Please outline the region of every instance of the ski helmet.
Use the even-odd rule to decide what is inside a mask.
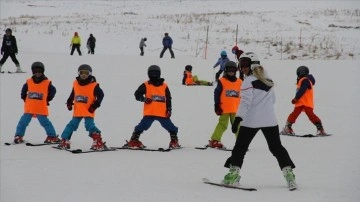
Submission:
[[[231,61],[228,61],[225,65],[225,72],[231,71],[231,70],[236,72],[238,68],[235,62]]]
[[[192,70],[192,66],[190,65],[186,65],[185,67],[185,71],[186,70],[191,72]]]
[[[234,46],[232,49],[232,53],[235,54],[237,50],[238,51],[239,50],[238,46]]]
[[[44,64],[42,62],[36,61],[38,62],[34,62],[31,66],[31,68],[33,75],[36,71],[36,70],[40,69],[41,73],[43,74],[45,70]]]
[[[309,68],[305,66],[299,66],[296,71],[296,73],[298,77],[302,77],[308,75],[309,73]]]
[[[227,56],[227,53],[224,49],[222,52],[221,50],[220,56],[223,56],[221,57],[226,56]]]
[[[89,71],[89,75],[93,74],[92,73],[92,69],[89,65],[85,64],[83,64],[79,66],[78,71],[78,72],[82,71],[86,70],[84,71]]]
[[[148,41],[147,40],[146,36],[145,38],[143,38],[144,41]]]
[[[161,72],[161,70],[159,66],[155,65],[151,65],[150,67],[149,65],[148,72],[147,71],[149,78],[160,78]]]
[[[10,28],[7,28],[5,31],[5,33],[8,33],[8,31],[11,35],[12,31]]]

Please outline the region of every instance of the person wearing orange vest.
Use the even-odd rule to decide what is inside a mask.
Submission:
[[[71,51],[70,55],[74,55],[73,54],[75,50],[76,49],[80,57],[82,54],[80,49],[81,45],[81,39],[77,32],[75,32],[73,38],[71,40],[71,45],[70,43]]]
[[[137,101],[144,102],[143,117],[139,124],[135,127],[132,135],[130,139],[124,146],[133,149],[140,149],[145,147],[139,139],[140,135],[145,131],[149,129],[152,124],[155,120],[160,122],[161,126],[168,131],[170,135],[169,149],[176,149],[181,147],[178,140],[178,128],[173,123],[170,118],[172,114],[172,109],[171,94],[167,84],[165,83],[163,78],[161,78],[161,70],[159,66],[155,65],[151,65],[148,69],[147,73],[148,73],[149,80],[140,85],[134,94]]]
[[[196,85],[200,85],[211,86],[214,84],[211,82],[206,81],[202,80],[199,80],[197,75],[192,75],[192,66],[190,65],[186,65],[185,68],[185,70],[183,74],[182,84],[185,85],[189,86]]]
[[[47,136],[44,142],[49,144],[61,142],[57,136],[53,125],[48,117],[49,113],[48,109],[49,103],[54,97],[56,93],[56,88],[52,84],[52,83],[44,74],[45,68],[43,62],[34,62],[31,67],[33,75],[31,78],[27,79],[26,83],[23,86],[21,92],[21,99],[23,99],[25,103],[24,108],[24,113],[20,119],[16,129],[14,141],[15,144],[23,143],[24,142],[23,138],[25,134],[26,129],[30,122],[33,117],[38,119],[41,126],[45,129]]]
[[[314,91],[315,79],[312,74],[309,74],[309,68],[305,66],[298,67],[296,72],[297,74],[297,86],[296,93],[295,97],[291,101],[295,106],[293,111],[288,117],[286,124],[281,133],[285,135],[293,135],[295,134],[292,128],[292,123],[293,125],[300,114],[303,110],[312,123],[316,126],[317,130],[317,135],[325,135],[327,134],[324,129],[321,121],[319,117],[313,112],[314,106]]]
[[[69,111],[73,110],[73,117],[71,121],[67,124],[64,130],[61,135],[61,142],[57,147],[60,149],[70,149],[70,140],[73,132],[77,130],[80,123],[83,118],[85,121],[85,127],[86,131],[89,131],[89,137],[93,138],[93,143],[90,149],[97,151],[106,150],[108,149],[103,141],[102,142],[101,132],[95,125],[94,121],[95,115],[95,110],[100,107],[102,101],[104,96],[103,90],[101,89],[99,84],[96,79],[92,74],[92,68],[86,64],[81,64],[78,69],[78,76],[73,83],[73,88],[71,93],[67,101],[67,107]]]
[[[242,80],[237,78],[236,75],[237,67],[236,63],[232,61],[228,61],[225,65],[225,73],[223,77],[219,79],[217,86],[214,91],[215,111],[216,115],[220,116],[218,123],[213,133],[209,142],[208,146],[212,148],[225,148],[221,141],[222,136],[228,126],[229,120],[233,123],[238,106],[240,102],[240,89],[242,84]],[[235,135],[237,138],[237,133]]]

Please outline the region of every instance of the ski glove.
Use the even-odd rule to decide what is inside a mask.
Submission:
[[[171,109],[167,109],[166,112],[166,118],[170,118],[172,113],[172,110]]]
[[[295,104],[298,100],[294,98],[293,100],[292,98],[292,102],[291,100],[292,104]]]
[[[235,117],[235,118],[232,124],[232,128],[231,128],[233,133],[236,134],[238,130],[240,122],[243,120],[241,117]]]
[[[96,109],[100,106],[97,102],[93,102],[95,103],[91,104],[88,110],[90,113],[94,113]]]
[[[150,98],[146,98],[144,102],[147,104],[150,104],[152,101],[152,99]]]
[[[67,107],[70,112],[72,109],[72,107],[73,103],[67,103]]]
[[[219,104],[215,104],[215,111],[216,115],[220,116],[222,114],[223,110],[221,108]]]

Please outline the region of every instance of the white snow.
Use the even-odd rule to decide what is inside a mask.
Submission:
[[[26,0],[14,1],[6,0],[0,2],[1,28],[11,27],[18,41],[19,51],[18,58],[26,74],[0,74],[0,102],[1,202],[25,202],[130,201],[134,202],[173,201],[215,202],[228,201],[347,201],[360,201],[360,145],[359,106],[360,94],[359,29],[328,28],[329,24],[357,27],[360,21],[360,1],[169,1],[51,1]],[[239,25],[239,46],[246,51],[255,51],[276,83],[276,110],[279,126],[283,127],[287,117],[293,108],[291,101],[295,92],[296,68],[301,65],[307,65],[317,81],[315,88],[315,112],[322,120],[326,131],[335,135],[324,138],[304,138],[280,137],[297,167],[294,171],[299,189],[290,193],[276,161],[271,154],[261,133],[255,137],[246,156],[241,172],[241,185],[258,188],[257,192],[226,189],[203,184],[201,178],[206,177],[220,181],[228,170],[222,166],[231,152],[209,150],[203,151],[192,149],[206,144],[214,129],[218,118],[213,111],[213,87],[188,87],[181,85],[182,73],[185,65],[191,64],[199,78],[212,81],[214,72],[211,67],[216,61],[221,50],[225,49],[232,59],[231,48],[235,43],[235,24]],[[184,149],[166,153],[123,150],[119,151],[78,155],[48,147],[28,147],[24,145],[4,146],[5,142],[12,141],[16,126],[23,112],[23,102],[20,98],[20,90],[26,79],[31,76],[30,66],[35,61],[42,61],[46,67],[45,73],[57,89],[56,97],[50,104],[50,117],[59,135],[72,117],[65,104],[80,64],[87,63],[93,67],[93,72],[104,91],[105,97],[101,107],[97,111],[95,122],[100,129],[108,146],[123,146],[142,117],[142,103],[135,101],[133,94],[137,87],[147,79],[146,70],[152,64],[158,64],[173,96],[173,122],[179,129],[179,139]],[[84,45],[91,32],[97,38],[96,55],[88,55],[83,45],[83,57],[69,55],[70,40],[74,31],[79,32]],[[151,128],[142,134],[141,141],[150,148],[165,147],[169,144],[169,135],[156,121]],[[72,137],[72,148],[88,149],[92,143],[82,123]],[[45,140],[45,132],[36,119],[31,121],[24,139],[36,143]],[[159,59],[162,35],[167,31],[173,39],[176,59],[171,59],[167,51],[163,59]],[[310,123],[305,114],[301,114],[294,126],[296,132],[302,134],[316,132],[315,127]],[[282,37],[285,50],[287,42],[294,42],[288,53],[280,54],[280,46],[269,46],[270,41],[279,43]],[[224,134],[222,140],[227,147],[232,148],[236,139],[229,129]],[[140,57],[138,46],[141,37],[148,37],[145,57]],[[210,28],[207,60],[203,57],[207,24]],[[3,66],[3,70],[16,70],[10,58]],[[304,48],[298,49],[300,28],[302,29]],[[293,55],[297,56],[298,60],[288,60]],[[322,44],[325,49],[313,48]]]

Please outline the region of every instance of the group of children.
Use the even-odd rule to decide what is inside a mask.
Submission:
[[[229,172],[224,177],[223,183],[230,185],[238,185],[240,178],[240,170],[246,152],[252,140],[258,131],[262,130],[272,153],[277,159],[290,188],[296,188],[295,177],[292,171],[295,166],[285,148],[281,145],[280,134],[273,107],[275,96],[272,88],[274,84],[267,74],[256,54],[249,52],[241,54],[239,58],[239,65],[229,60],[224,65],[222,77],[218,76],[217,84],[214,91],[214,113],[220,117],[207,146],[214,148],[224,148],[221,139],[223,134],[227,128],[230,120],[232,132],[236,135],[236,141],[231,157],[226,160],[225,167],[229,167]],[[44,143],[57,144],[59,149],[70,149],[70,140],[73,133],[78,127],[81,120],[85,119],[85,128],[89,133],[89,137],[93,138],[92,150],[107,150],[106,146],[102,139],[101,131],[94,123],[96,109],[100,107],[105,94],[92,74],[92,69],[88,64],[83,64],[78,67],[78,74],[73,83],[73,87],[67,102],[67,109],[73,112],[73,117],[61,134],[61,139],[57,137],[54,127],[48,117],[48,110],[49,102],[55,97],[56,89],[45,75],[45,65],[40,62],[34,62],[31,67],[32,75],[23,86],[21,92],[21,98],[25,101],[24,113],[21,117],[16,128],[14,143],[22,143],[26,128],[33,117],[38,119],[40,123],[44,128],[47,136]],[[124,146],[134,149],[145,148],[144,144],[139,140],[140,136],[144,131],[149,129],[154,121],[158,121],[169,132],[170,138],[169,149],[181,148],[178,138],[178,129],[171,120],[172,108],[171,94],[167,84],[161,76],[161,68],[156,65],[151,65],[147,72],[149,79],[140,85],[135,92],[135,99],[144,103],[143,110],[143,117],[138,125],[136,125],[130,139]],[[297,93],[291,102],[295,105],[294,111],[289,115],[286,125],[281,134],[294,134],[291,127],[303,110],[318,130],[317,135],[326,135],[320,119],[313,112],[313,99],[315,79],[309,72],[309,68],[301,65],[297,70]],[[196,76],[192,76],[192,65],[186,65],[182,82],[186,85],[213,85],[212,82],[198,80]],[[236,78],[236,72],[240,69],[246,79]]]

